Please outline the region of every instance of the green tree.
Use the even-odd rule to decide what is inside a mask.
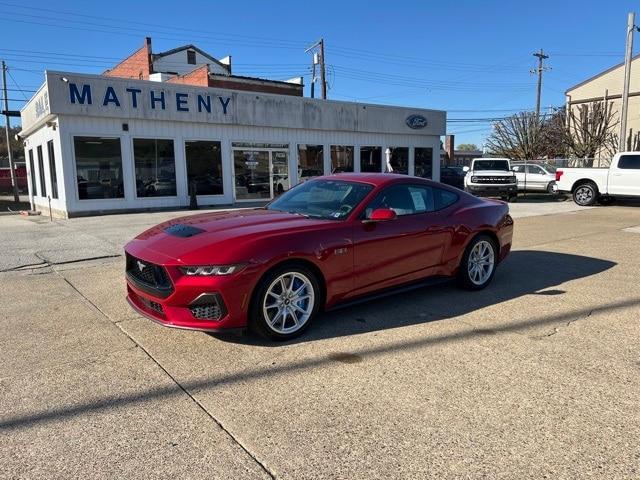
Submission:
[[[23,159],[24,157],[24,148],[22,142],[15,139],[15,135],[21,131],[21,127],[10,127],[10,142],[12,150],[14,160]],[[8,158],[7,148],[6,143],[6,139],[5,126],[1,124],[0,129],[0,156],[3,160]]]

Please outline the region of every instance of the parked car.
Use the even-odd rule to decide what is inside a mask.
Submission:
[[[445,184],[461,189],[464,189],[464,180],[466,172],[463,166],[442,166],[440,176],[440,181]]]
[[[640,198],[640,152],[620,152],[613,157],[609,168],[567,168],[563,167],[556,170],[556,177],[557,191],[571,193],[575,203],[584,206],[592,205],[598,201],[605,202],[611,199],[622,197]]]
[[[289,339],[303,332],[319,311],[393,287],[406,286],[430,276],[456,278],[461,286],[473,290],[482,289],[491,282],[497,266],[510,252],[514,224],[507,204],[477,198],[454,188],[424,179],[392,174],[351,174],[313,178],[294,187],[263,208],[201,214],[165,222],[139,235],[125,246],[128,302],[141,314],[165,326],[208,331],[249,327],[270,339]]]
[[[480,196],[496,196],[500,197],[504,200],[511,201],[517,198],[517,193],[518,189],[516,177],[510,166],[510,160],[505,158],[477,158],[472,160],[471,165],[466,174],[464,181],[464,187],[467,192]]]
[[[518,162],[512,162],[511,167],[516,175],[519,191],[535,191],[540,192],[555,193],[555,174],[556,168],[548,164],[541,164]]]

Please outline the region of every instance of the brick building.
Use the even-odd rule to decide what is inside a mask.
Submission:
[[[121,78],[146,80],[204,87],[219,88],[234,90],[259,92],[303,97],[303,85],[302,76],[286,81],[280,81],[251,77],[232,75],[232,68],[231,55],[219,60],[193,45],[189,44],[159,53],[153,53],[151,37],[147,37],[143,46],[124,59],[112,68],[104,72],[104,76]]]

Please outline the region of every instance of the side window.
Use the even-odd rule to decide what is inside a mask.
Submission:
[[[535,165],[530,165],[526,168],[528,168],[528,173],[533,174],[541,174],[543,173],[539,167]]]
[[[402,216],[430,212],[435,210],[434,189],[428,186],[409,185],[405,184],[391,186],[382,191],[369,205],[364,212],[368,218],[374,210],[380,208],[388,208],[394,210],[397,216]]]
[[[618,164],[618,168],[623,169],[640,169],[640,155],[624,155],[620,157]]]
[[[441,210],[451,205],[457,201],[459,197],[456,193],[437,188],[433,189],[434,193],[435,206],[435,210]]]

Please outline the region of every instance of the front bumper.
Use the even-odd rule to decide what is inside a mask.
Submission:
[[[215,332],[246,328],[252,290],[260,273],[254,268],[249,267],[242,271],[228,276],[194,277],[183,275],[177,266],[163,265],[171,282],[172,290],[168,296],[162,297],[145,288],[128,275],[126,276],[127,290],[127,300],[134,310],[143,316],[163,326],[183,329]]]
[[[468,192],[475,195],[484,196],[513,196],[517,195],[518,189],[517,184],[492,185],[468,184],[465,188]]]

